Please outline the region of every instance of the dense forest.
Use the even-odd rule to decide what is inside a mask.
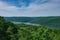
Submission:
[[[44,27],[44,26],[32,26],[32,25],[25,25],[25,24],[13,24],[13,23],[11,23],[10,21],[7,21],[6,19],[0,16],[0,40],[60,40],[60,28],[49,28],[49,27]],[[54,20],[52,20],[52,22],[56,22],[56,23],[59,23]],[[45,21],[49,19],[44,20]],[[49,20],[48,22],[50,22]],[[16,19],[13,19],[16,20]],[[43,20],[41,21],[42,22]],[[35,19],[35,18],[34,19]],[[58,18],[59,19],[59,18]],[[59,20],[58,20],[59,21]],[[36,22],[36,21],[35,21]],[[60,24],[60,23],[59,24]]]
[[[31,21],[31,23],[36,23],[46,26],[52,27],[56,27],[60,28],[60,16],[55,16],[53,17],[45,17],[35,20]]]

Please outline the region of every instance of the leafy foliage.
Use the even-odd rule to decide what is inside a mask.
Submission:
[[[19,24],[15,25],[18,27],[18,38],[19,36],[18,40],[60,40],[60,29],[50,28],[45,27],[41,26],[34,26],[28,25]]]
[[[17,39],[15,37],[17,29],[14,24],[3,19],[3,17],[0,17],[0,40],[11,40],[11,39],[14,40],[14,39]],[[13,39],[12,38],[13,38]]]
[[[40,26],[35,26],[22,24],[14,24],[8,21],[4,20],[4,18],[2,17],[0,17],[0,40],[60,40],[60,28],[51,28]]]

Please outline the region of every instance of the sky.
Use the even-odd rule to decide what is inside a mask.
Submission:
[[[45,16],[60,16],[60,0],[0,0],[0,16],[10,16],[8,17],[13,16],[25,16],[32,17]]]

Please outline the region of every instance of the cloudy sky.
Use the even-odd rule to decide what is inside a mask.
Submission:
[[[32,16],[30,17],[39,16],[60,16],[60,0],[0,0],[0,16],[30,16],[28,17]]]

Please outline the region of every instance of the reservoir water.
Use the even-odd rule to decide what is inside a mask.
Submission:
[[[24,24],[29,25],[38,26],[42,26],[40,24],[36,24],[27,22],[13,22],[11,23],[18,24]]]

